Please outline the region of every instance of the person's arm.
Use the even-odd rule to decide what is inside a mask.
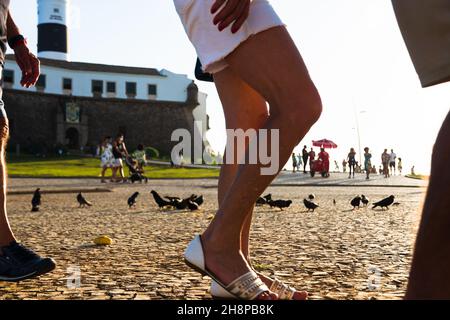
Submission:
[[[218,25],[219,32],[223,30],[232,24],[231,32],[236,33],[242,26],[248,17],[249,13],[251,0],[216,0],[213,5],[211,9],[211,13],[216,14],[213,21],[214,25]]]
[[[126,147],[125,143],[122,143],[123,152],[128,158],[129,156],[129,154]]]
[[[28,48],[25,40],[20,40],[15,42],[12,49],[14,50],[16,60],[22,72],[22,78],[20,83],[24,87],[28,88],[36,84],[40,74],[40,63],[38,59],[30,52]],[[10,12],[8,12],[7,23],[7,37],[9,41],[20,36],[20,32],[12,17]]]

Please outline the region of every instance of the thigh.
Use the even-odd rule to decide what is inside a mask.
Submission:
[[[307,68],[298,50],[289,34],[284,26],[281,26],[268,29],[251,37],[241,44],[238,48],[225,58],[225,59],[231,70],[269,102],[272,114],[281,110],[284,106],[283,102],[287,99],[294,99],[306,92],[303,96],[306,101],[312,92],[318,95],[309,75]]]
[[[2,92],[0,87],[0,141],[1,145],[4,145],[4,140],[5,142],[9,135],[9,123],[4,106],[4,104],[2,100],[1,101],[1,96]],[[1,73],[1,68],[0,71]]]
[[[266,102],[264,98],[237,75],[234,71],[229,68],[227,68],[214,75],[215,84],[222,104],[226,123],[226,129],[237,129],[239,128],[245,130],[252,128],[256,129],[261,128],[269,116]]]
[[[8,119],[4,117],[0,117],[0,144],[4,146],[4,142],[8,139],[9,133],[9,126]]]

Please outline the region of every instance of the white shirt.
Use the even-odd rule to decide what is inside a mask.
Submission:
[[[395,162],[396,158],[396,155],[393,151],[390,155],[390,162]]]

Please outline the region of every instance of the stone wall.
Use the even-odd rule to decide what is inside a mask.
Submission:
[[[80,145],[97,145],[104,136],[115,136],[120,130],[124,131],[127,145],[129,149],[134,149],[139,143],[157,148],[162,154],[168,155],[175,143],[170,141],[173,130],[180,128],[188,129],[193,137],[194,120],[192,112],[198,103],[189,98],[186,103],[171,102],[75,97],[5,89],[3,94],[3,98],[10,122],[10,147],[14,148],[18,143],[22,147],[31,144],[45,144],[49,149],[65,138],[66,130],[73,127],[80,132]],[[64,116],[67,103],[75,103],[80,109],[80,124],[67,124]]]

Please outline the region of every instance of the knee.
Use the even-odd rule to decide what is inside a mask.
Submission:
[[[310,88],[304,91],[303,90],[303,94],[297,94],[293,100],[295,106],[292,106],[293,114],[293,118],[297,121],[304,121],[310,127],[316,123],[319,119],[321,115],[322,111],[322,103],[321,98],[315,86],[311,84]]]
[[[315,87],[313,87],[310,92],[308,97],[306,100],[304,107],[305,110],[303,115],[310,126],[310,127],[316,123],[319,120],[322,113],[322,101],[320,95]],[[297,112],[301,114],[296,116],[298,116],[298,117],[302,116],[301,108],[297,108]]]
[[[249,129],[259,129],[265,124],[269,117],[269,114],[266,108],[265,110],[261,109],[262,110],[253,110],[248,112],[242,113],[237,116],[233,115],[232,118],[227,119],[227,128],[232,129],[241,129],[245,131]]]
[[[283,109],[285,110],[284,115],[280,115],[286,120],[286,123],[294,128],[299,127],[306,127],[308,129],[312,127],[320,118],[322,111],[322,103],[321,98],[315,86],[312,84],[306,89],[300,90],[297,92],[293,92],[283,100],[288,101],[288,107]],[[299,124],[304,124],[300,126]]]

